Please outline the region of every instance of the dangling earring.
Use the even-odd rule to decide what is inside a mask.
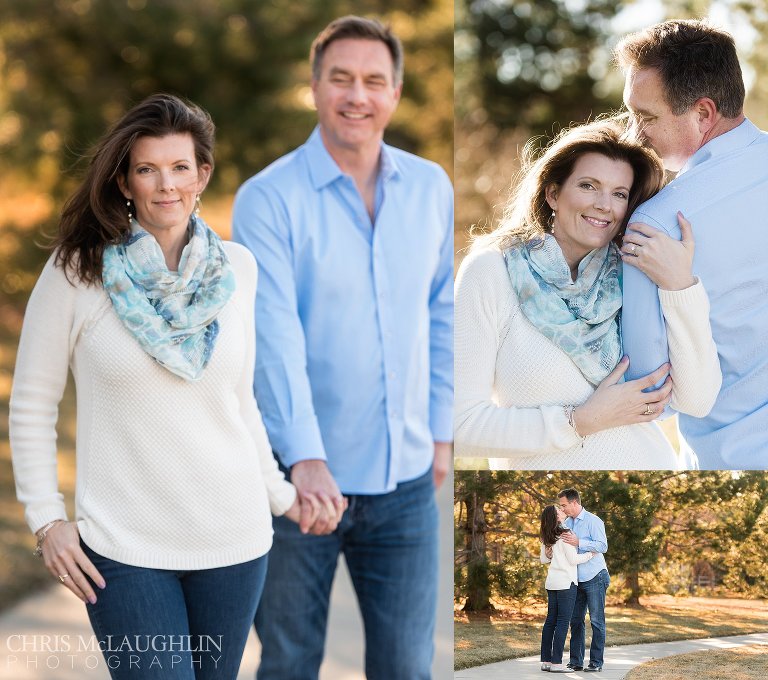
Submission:
[[[550,217],[548,221],[547,225],[551,233],[554,235],[555,231],[554,220],[555,222],[556,211],[553,209]]]
[[[201,205],[201,201],[199,193],[196,197],[196,203],[194,211],[195,216],[199,216],[200,215]]]
[[[132,207],[132,203],[130,199],[126,199],[127,214],[129,225],[133,218]]]

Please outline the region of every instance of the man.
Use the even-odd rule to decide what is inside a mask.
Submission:
[[[577,570],[578,583],[576,601],[571,620],[570,659],[568,667],[574,670],[589,672],[598,672],[602,670],[606,637],[605,608],[606,594],[610,579],[604,556],[608,548],[604,523],[600,518],[584,509],[581,504],[579,491],[569,488],[558,493],[558,503],[567,517],[564,525],[572,531],[564,534],[562,540],[576,547],[579,553],[594,552],[599,553],[587,562],[578,565]],[[585,617],[588,609],[592,633],[589,664],[584,668],[585,644]]]
[[[722,385],[711,412],[679,416],[680,429],[704,469],[768,468],[768,268],[764,262],[768,246],[768,136],[744,117],[744,85],[732,37],[700,21],[669,21],[625,38],[617,48],[617,59],[626,76],[624,98],[638,136],[661,155],[668,170],[678,173],[674,180],[632,214],[631,223],[643,223],[653,228],[637,227],[640,233],[628,231],[623,250],[625,266],[622,320],[624,347],[631,360],[627,379],[642,377],[668,360],[665,327],[656,286],[639,270],[644,257],[643,246],[657,229],[679,240],[678,210],[693,224],[695,255],[690,240],[670,241],[664,248],[685,248],[693,259],[693,273],[701,278],[711,303],[710,319],[722,371]]]
[[[339,553],[343,553],[359,600],[366,635],[366,672],[368,679],[429,678],[432,657],[437,575],[437,514],[433,491],[449,470],[452,432],[452,189],[446,174],[436,165],[382,143],[383,134],[398,103],[402,88],[402,45],[389,29],[372,20],[350,16],[332,22],[315,40],[311,48],[312,86],[319,124],[306,143],[250,179],[239,191],[234,208],[234,237],[254,252],[260,271],[256,305],[257,347],[254,387],[273,448],[302,496],[311,492],[329,504],[307,535],[277,517],[266,586],[255,623],[263,648],[259,680],[316,679],[323,654],[330,591]],[[350,505],[331,535],[313,535],[334,528],[343,493]]]

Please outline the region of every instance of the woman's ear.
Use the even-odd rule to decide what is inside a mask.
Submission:
[[[210,164],[203,164],[199,167],[198,174],[198,188],[197,193],[200,194],[205,190],[210,179],[212,172],[212,168]]]
[[[557,204],[558,184],[551,184],[546,187],[545,192],[545,198],[547,203],[552,210],[556,212]]]
[[[117,173],[116,180],[119,188],[122,193],[127,200],[132,200],[132,195],[129,189],[125,176]]]

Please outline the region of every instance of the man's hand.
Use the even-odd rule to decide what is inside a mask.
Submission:
[[[452,443],[448,442],[434,442],[434,451],[433,474],[434,485],[436,489],[439,489],[451,468],[451,463],[453,455]]]
[[[579,547],[579,539],[572,531],[568,531],[568,532],[561,534],[561,538],[564,542],[573,546],[577,548]]]
[[[324,460],[305,460],[294,464],[291,469],[291,481],[297,489],[300,505],[300,516],[299,525],[302,533],[310,533],[314,535],[321,535],[333,532],[336,528],[347,506],[347,501],[342,495]]]

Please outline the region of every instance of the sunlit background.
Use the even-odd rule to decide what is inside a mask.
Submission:
[[[467,0],[456,0],[455,65],[456,124],[455,128],[456,246],[456,268],[464,257],[471,230],[482,232],[496,227],[519,166],[518,159],[524,144],[534,136],[544,142],[572,122],[582,122],[622,108],[623,77],[612,61],[612,49],[623,35],[667,19],[706,18],[735,36],[747,88],[746,115],[763,130],[768,123],[768,0]],[[663,422],[664,432],[677,447],[676,418]],[[461,461],[472,468],[485,464],[481,460]]]

